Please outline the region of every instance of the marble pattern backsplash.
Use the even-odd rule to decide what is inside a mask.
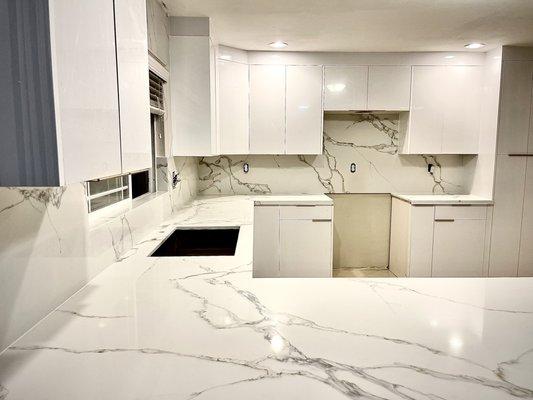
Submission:
[[[134,208],[96,218],[88,217],[84,182],[62,187],[40,188],[19,187],[0,188],[0,351],[79,289],[97,274],[114,262],[121,261],[137,249],[140,240],[153,225],[158,224],[196,197],[197,191],[197,162],[195,158],[177,157],[168,159],[167,173],[178,172],[179,181],[176,187]]]
[[[398,127],[399,123],[397,114],[371,114],[341,115],[326,115],[324,123],[324,151],[322,155],[285,155],[273,156],[253,155],[204,157],[199,160],[199,192],[205,194],[331,193],[386,193],[395,192],[429,194],[460,194],[468,191],[468,171],[463,164],[463,155],[398,155],[400,141]],[[250,170],[246,175],[243,171],[243,163],[249,163]],[[356,172],[352,173],[349,168],[353,162],[356,166]],[[433,165],[432,173],[428,172],[429,163]]]

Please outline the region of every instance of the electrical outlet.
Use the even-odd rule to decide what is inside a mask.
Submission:
[[[357,171],[357,167],[355,163],[351,163],[350,166],[350,171],[351,173],[355,173]]]
[[[244,163],[243,166],[243,171],[245,174],[249,172],[250,168],[250,167],[248,163]]]
[[[172,188],[174,189],[181,180],[177,171],[173,171],[172,174]]]
[[[434,164],[429,163],[427,166],[427,170],[429,174],[433,174],[434,166]]]

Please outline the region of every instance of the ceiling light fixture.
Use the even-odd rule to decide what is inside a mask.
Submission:
[[[285,42],[281,41],[274,41],[276,42],[269,43],[269,46],[273,48],[280,49],[287,47],[289,45]]]
[[[453,59],[456,57],[453,55],[447,55],[443,57],[446,59]]]
[[[464,47],[468,49],[478,49],[483,47],[487,44],[475,42],[474,43],[470,43],[465,45]]]

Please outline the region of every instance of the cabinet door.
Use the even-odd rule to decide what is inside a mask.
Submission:
[[[441,153],[442,147],[442,139],[445,111],[443,94],[444,90],[443,80],[446,76],[446,68],[443,66],[414,66],[412,70],[412,85],[408,135],[407,142],[407,152],[413,154],[437,154]]]
[[[506,155],[497,155],[496,160],[496,170],[494,194],[494,205],[489,270],[489,276],[516,276],[518,269],[522,215],[524,203],[526,157],[510,157]]]
[[[533,276],[533,157],[529,157],[526,162],[527,166],[526,171],[525,190],[521,232],[521,238],[519,256],[518,276]]]
[[[285,151],[285,66],[281,65],[250,65],[250,154],[283,154]]]
[[[463,219],[465,220],[445,221],[435,220],[434,231],[432,276],[437,277],[479,277],[483,275],[483,258],[485,235],[485,220],[477,219]]]
[[[368,66],[326,66],[324,69],[325,89],[324,94],[324,110],[367,110],[367,100]]]
[[[322,106],[322,84],[323,78],[322,67],[318,66],[287,66],[286,75],[286,154],[322,154],[322,137],[323,139],[322,126],[323,115]]]
[[[497,150],[498,154],[518,153],[523,153],[528,146],[528,134],[530,130],[530,117],[532,105],[533,69],[533,62],[509,61],[504,61],[502,69],[501,95],[499,117],[498,144]],[[529,150],[533,152],[533,140],[529,140]]]
[[[213,154],[212,119],[215,112],[213,106],[213,69],[213,60],[211,43],[208,37],[196,36],[170,36],[170,80],[172,127],[172,147],[174,156],[204,156]]]
[[[370,66],[368,80],[368,110],[384,110],[405,111],[409,110],[411,83],[411,66]]]
[[[219,154],[248,154],[249,150],[249,113],[248,80],[248,65],[229,61],[219,60],[217,69],[218,77],[218,108]]]
[[[151,149],[152,145],[151,138],[149,98],[148,59],[146,8],[146,0],[115,0],[115,8],[118,74],[119,92],[121,145],[122,157],[122,172],[125,173],[150,168],[152,164]]]
[[[159,0],[147,0],[146,4],[147,12],[148,40],[149,51],[154,56],[165,66],[168,64],[169,56],[169,18]]]
[[[280,277],[331,277],[332,271],[332,222],[321,220],[280,220]]]
[[[280,251],[279,246],[280,240],[279,211],[279,207],[275,206],[254,206],[253,237],[253,277],[279,277],[279,255]]]
[[[121,173],[121,162],[115,40],[113,0],[52,0],[50,4],[50,17],[52,28],[52,57],[57,128],[60,137],[61,151],[60,157],[63,161],[63,184],[74,183]]]
[[[447,66],[445,69],[445,76],[441,81],[442,89],[441,94],[445,113],[444,118],[442,136],[442,153],[447,154],[476,154],[478,150],[480,114],[481,91],[483,68],[476,66]]]

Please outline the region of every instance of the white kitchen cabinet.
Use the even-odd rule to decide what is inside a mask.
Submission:
[[[411,77],[411,66],[369,66],[368,79],[368,103],[367,108],[370,110],[381,110],[408,111],[410,103]]]
[[[482,68],[477,66],[413,66],[412,71],[411,96],[410,112],[401,115],[400,128],[403,136],[402,140],[401,153],[406,154],[476,154],[478,150]]]
[[[163,66],[167,66],[169,62],[169,19],[164,8],[159,0],[147,0],[146,3],[147,13],[148,39],[148,45],[150,54],[158,60]]]
[[[149,98],[148,58],[146,7],[146,0],[115,0],[116,37],[117,49],[118,84],[119,95],[120,129],[122,161],[122,172],[126,173],[150,168],[152,164],[151,151],[151,136]]]
[[[212,44],[209,36],[170,36],[169,42],[170,50],[170,80],[172,124],[172,147],[174,156],[207,156],[216,153],[217,146],[216,123],[216,100],[215,49]]]
[[[269,205],[254,205],[254,214],[253,277],[331,277],[332,272],[333,232],[333,205],[314,205],[310,204],[292,205],[284,205],[281,203]]]
[[[488,276],[488,269],[489,239],[492,220],[492,211],[489,206],[449,205],[428,206],[424,205],[414,205],[393,197],[391,220],[391,242],[389,268],[396,276],[425,277],[455,277]]]
[[[532,108],[533,78],[533,62],[513,61],[504,61],[502,67],[501,96],[500,103],[499,128],[497,154],[525,153],[527,148],[533,154],[533,140],[529,140],[531,126],[530,119]]]
[[[1,62],[0,90],[3,97],[0,119],[2,130],[0,141],[0,186],[58,186],[121,173],[121,163],[113,0],[73,1],[52,0],[37,8],[32,2],[17,2],[17,13],[0,13],[0,25],[5,27],[6,38],[0,42]]]
[[[520,246],[518,270],[518,276],[533,276],[533,157],[528,157],[527,160],[524,194],[524,204],[522,216],[521,231]]]
[[[250,154],[285,154],[285,95],[286,75],[285,66],[281,65],[250,65]]]
[[[218,86],[218,133],[219,137],[218,141],[220,154],[249,154],[249,68],[247,64],[222,60],[217,60]]]
[[[526,157],[510,157],[505,154],[496,156],[496,170],[494,188],[494,209],[489,272],[489,276],[517,276],[520,247],[520,227],[523,213],[526,165]]]
[[[322,126],[323,117],[322,104],[322,90],[323,76],[322,67],[318,66],[286,66],[286,127],[285,154],[322,154],[323,131]]]
[[[331,277],[332,269],[332,247],[327,245],[332,241],[332,218],[327,219],[292,219],[280,220],[280,262],[279,277]]]
[[[434,223],[432,267],[432,277],[479,277],[484,276],[483,264],[484,260],[486,225],[486,206],[481,206],[463,207],[436,207]],[[439,216],[438,210],[447,208],[449,212],[444,215]]]
[[[324,69],[324,110],[331,111],[366,110],[367,106],[368,78],[368,66],[326,66]]]

